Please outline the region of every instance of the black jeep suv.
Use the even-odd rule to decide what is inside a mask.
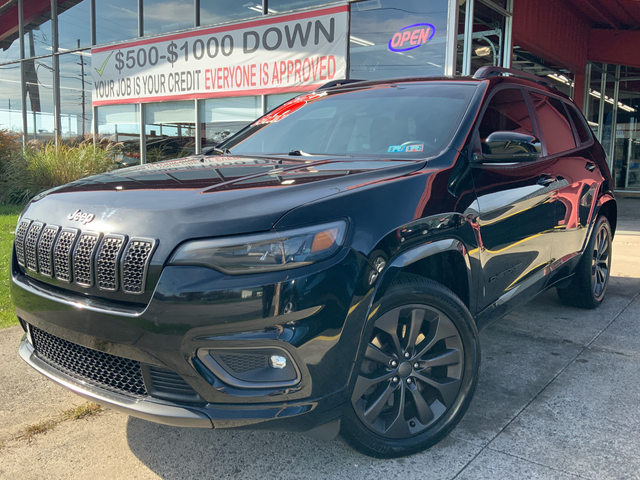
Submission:
[[[420,451],[438,442],[455,426],[471,403],[481,362],[477,331],[548,288],[555,287],[562,302],[593,309],[602,302],[608,283],[617,209],[604,152],[573,102],[541,79],[505,69],[484,68],[472,78],[414,78],[364,82],[346,82],[297,97],[267,114],[205,155],[123,169],[77,181],[36,197],[25,209],[17,226],[12,264],[12,293],[25,336],[18,352],[37,371],[85,397],[131,415],[171,425],[212,428],[285,429],[332,438],[340,430],[350,445],[369,455],[392,457]]]

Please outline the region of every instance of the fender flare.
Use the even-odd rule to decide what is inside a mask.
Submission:
[[[348,386],[352,387],[356,374],[360,353],[368,341],[367,335],[372,327],[371,319],[375,317],[382,298],[396,276],[406,267],[416,262],[432,256],[447,252],[456,252],[463,257],[466,266],[469,294],[473,288],[471,264],[467,248],[462,241],[456,238],[445,238],[417,246],[404,252],[393,259],[383,272],[367,295],[370,299],[362,325],[362,329],[360,333],[360,340],[352,366]]]

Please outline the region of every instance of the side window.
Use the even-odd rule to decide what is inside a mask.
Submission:
[[[555,98],[535,92],[531,92],[531,97],[540,122],[541,128],[548,154],[552,155],[572,149],[576,147],[575,138],[571,127],[571,123],[563,106],[563,102]]]
[[[580,114],[575,106],[571,104],[565,103],[565,106],[569,113],[572,119],[577,132],[581,143],[585,143],[592,139],[588,129],[585,124],[585,122],[582,115]]]
[[[491,99],[478,128],[478,133],[481,151],[482,155],[493,159],[506,161],[521,160],[532,160],[538,157],[540,153],[540,145],[535,136],[531,117],[522,90],[518,89],[504,89],[497,92]]]

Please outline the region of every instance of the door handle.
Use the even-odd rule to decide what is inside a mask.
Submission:
[[[542,175],[541,175],[537,182],[538,185],[545,186],[545,187],[550,185],[555,182],[556,182],[557,178],[552,175],[544,174]]]
[[[590,172],[592,172],[594,171],[596,167],[595,163],[591,162],[592,161],[587,161],[585,165],[585,169]]]

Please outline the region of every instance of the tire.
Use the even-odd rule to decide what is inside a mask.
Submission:
[[[341,433],[346,442],[359,451],[372,457],[385,458],[401,457],[422,451],[436,444],[454,428],[466,411],[471,401],[476,387],[480,362],[480,350],[475,323],[468,309],[454,293],[439,283],[411,274],[399,274],[381,301],[379,311],[369,328],[367,347],[361,355],[361,364],[351,397],[342,421]]]
[[[563,304],[586,309],[593,309],[598,307],[604,299],[609,282],[612,252],[612,233],[608,219],[603,216],[598,216],[592,235],[575,270],[571,283],[565,288],[557,288],[558,295]]]

